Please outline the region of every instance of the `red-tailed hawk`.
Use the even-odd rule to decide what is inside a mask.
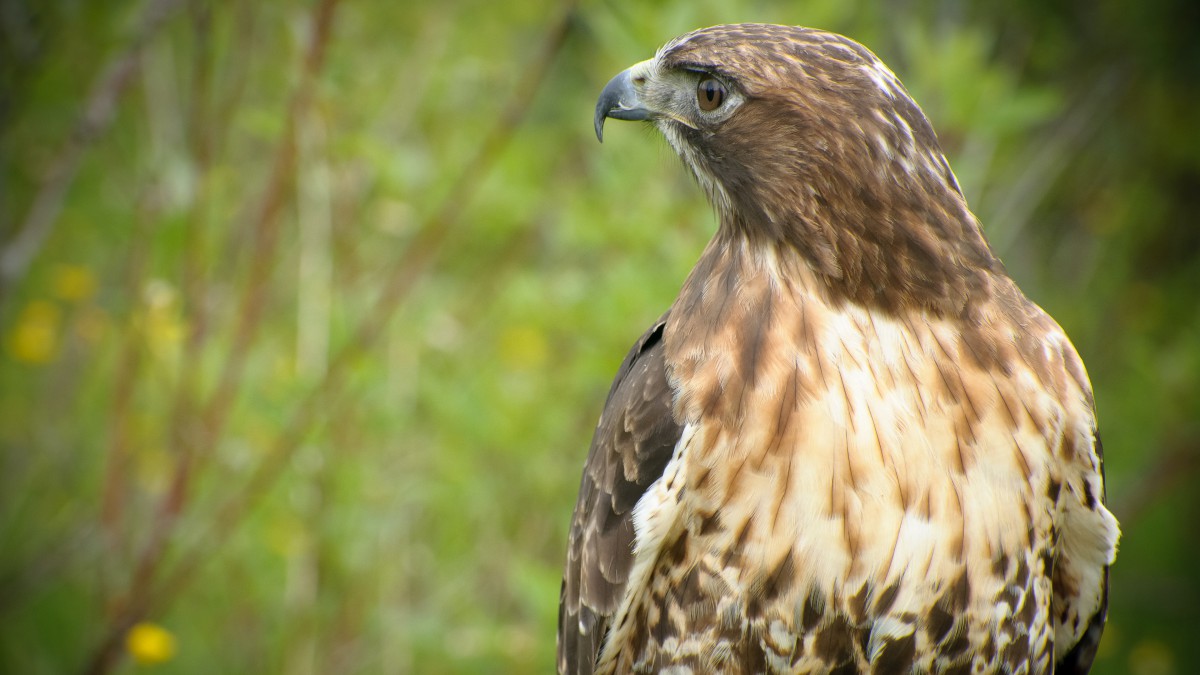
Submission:
[[[598,137],[606,118],[649,121],[661,131],[696,177],[719,214],[720,225],[669,311],[637,341],[617,373],[587,459],[571,529],[559,612],[558,671],[565,673],[1078,673],[1089,669],[1105,621],[1108,567],[1114,560],[1119,525],[1104,504],[1103,464],[1090,384],[1078,355],[1057,323],[1022,294],[986,243],[926,118],[891,71],[864,47],[844,37],[806,28],[735,24],[704,29],[672,40],[653,57],[618,74],[603,90],[594,116]]]

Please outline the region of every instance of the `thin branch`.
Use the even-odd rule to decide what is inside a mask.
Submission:
[[[470,162],[465,166],[438,209],[412,241],[385,284],[385,288],[349,343],[337,353],[321,381],[303,398],[278,436],[271,452],[234,496],[219,508],[209,524],[182,553],[172,569],[157,576],[163,581],[132,596],[119,617],[110,623],[105,637],[84,672],[105,673],[115,664],[121,638],[134,623],[151,611],[162,611],[185,590],[203,564],[214,557],[214,552],[272,487],[305,437],[312,431],[312,420],[322,417],[341,393],[351,360],[376,342],[383,328],[434,260],[482,181],[524,119],[535,96],[569,33],[575,1],[565,3],[562,13],[549,30],[537,58],[517,86],[508,104]],[[247,299],[243,310],[257,312],[253,297]],[[263,214],[273,213],[268,199]]]
[[[82,112],[66,142],[52,162],[30,207],[15,236],[0,252],[0,306],[10,297],[12,288],[21,280],[52,231],[62,207],[66,194],[76,175],[86,151],[111,125],[119,99],[132,82],[141,60],[143,49],[162,29],[166,22],[179,7],[184,0],[147,0],[142,8],[139,26],[124,51],[112,58],[100,72],[93,84]]]
[[[110,398],[110,431],[107,441],[105,476],[103,485],[100,518],[110,552],[121,550],[124,556],[128,541],[122,538],[121,526],[125,516],[125,502],[128,497],[127,480],[136,432],[134,426],[133,403],[144,364],[143,334],[136,330],[125,330],[114,372],[115,385]],[[139,298],[139,283],[143,279],[149,254],[148,218],[143,205],[137,210],[136,235],[123,262],[125,293],[130,298]]]
[[[249,278],[241,301],[231,350],[203,416],[209,441],[219,438],[239,385],[247,356],[256,336],[266,302],[269,278],[273,268],[274,252],[277,247],[281,216],[288,192],[294,181],[297,149],[297,128],[304,113],[311,103],[313,86],[317,75],[323,66],[337,0],[323,0],[315,10],[312,35],[305,56],[299,84],[290,103],[281,140],[255,221],[251,246]]]
[[[256,336],[265,303],[273,253],[277,245],[281,216],[294,175],[296,155],[296,129],[298,120],[311,101],[314,82],[323,65],[338,0],[323,0],[314,11],[313,29],[305,54],[299,83],[289,103],[284,129],[254,223],[251,265],[245,293],[242,297],[232,346],[216,388],[203,413],[203,439],[172,434],[172,440],[181,443],[170,485],[159,506],[146,543],[134,568],[125,605],[111,621],[105,638],[93,652],[84,669],[85,673],[106,673],[115,666],[120,656],[120,640],[127,630],[148,611],[153,602],[153,587],[175,523],[187,499],[197,447],[209,447],[219,439],[240,382],[246,358]]]
[[[191,99],[187,107],[188,145],[194,168],[194,192],[185,226],[185,246],[182,274],[183,305],[188,309],[190,323],[187,346],[190,353],[198,353],[207,334],[206,282],[203,261],[207,252],[204,231],[209,209],[211,175],[216,147],[212,122],[213,112],[210,98],[213,87],[212,61],[214,57],[212,7],[207,1],[192,4],[192,30],[195,47],[192,63],[191,84]]]
[[[437,211],[425,224],[396,266],[374,306],[359,325],[351,341],[338,351],[321,381],[303,398],[276,439],[274,446],[240,490],[219,509],[207,528],[195,538],[195,543],[184,553],[155,596],[159,602],[169,602],[183,590],[203,563],[213,557],[214,542],[222,542],[269,491],[305,437],[312,431],[311,420],[336,410],[351,361],[376,342],[383,328],[424,273],[435,261],[441,245],[454,230],[463,211],[526,115],[539,89],[568,35],[575,4],[574,0],[564,5],[561,15],[547,31],[541,50],[515,89],[511,99],[475,155],[463,169]]]

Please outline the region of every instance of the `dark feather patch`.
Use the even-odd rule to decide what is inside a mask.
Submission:
[[[872,673],[880,675],[889,675],[909,672],[914,660],[916,651],[915,637],[912,633],[903,637],[893,639],[886,642],[877,658],[873,662]]]
[[[611,621],[621,601],[633,559],[632,509],[649,486],[661,475],[682,432],[671,414],[672,396],[664,367],[662,342],[665,314],[636,342],[619,369],[595,433],[583,474],[569,538],[569,549],[560,602],[558,634],[558,666],[560,673],[591,674]]]
[[[1087,627],[1079,642],[1056,664],[1055,672],[1059,675],[1084,675],[1088,673],[1094,660],[1104,628],[1107,613],[1108,597],[1108,584],[1109,570],[1106,566],[1103,577],[1102,598],[1100,609],[1090,619]]]

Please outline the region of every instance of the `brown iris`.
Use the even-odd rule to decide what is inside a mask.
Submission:
[[[723,84],[718,80],[711,76],[704,76],[700,80],[697,86],[696,94],[699,107],[704,111],[713,111],[722,105],[726,95],[726,90]]]

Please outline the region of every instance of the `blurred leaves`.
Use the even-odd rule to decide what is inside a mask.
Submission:
[[[586,447],[612,374],[631,341],[667,307],[715,225],[709,207],[664,142],[648,129],[623,125],[598,146],[591,135],[591,105],[607,78],[682,31],[723,20],[817,25],[859,38],[890,64],[930,115],[976,212],[1022,287],[1061,321],[1085,357],[1097,390],[1113,506],[1126,529],[1113,580],[1111,623],[1096,672],[1179,673],[1200,622],[1194,486],[1200,465],[1200,228],[1200,135],[1190,113],[1200,99],[1200,63],[1183,2],[1020,2],[1002,10],[981,2],[585,3],[577,7],[550,2],[254,3],[243,0],[93,3],[7,1],[0,23],[0,246],[7,251],[36,208],[51,208],[44,242],[0,297],[0,621],[0,671],[29,673],[129,669],[126,655],[164,672],[539,672],[550,670],[564,541]],[[111,103],[111,118],[87,117],[97,100]],[[175,7],[156,21],[148,9]]]

